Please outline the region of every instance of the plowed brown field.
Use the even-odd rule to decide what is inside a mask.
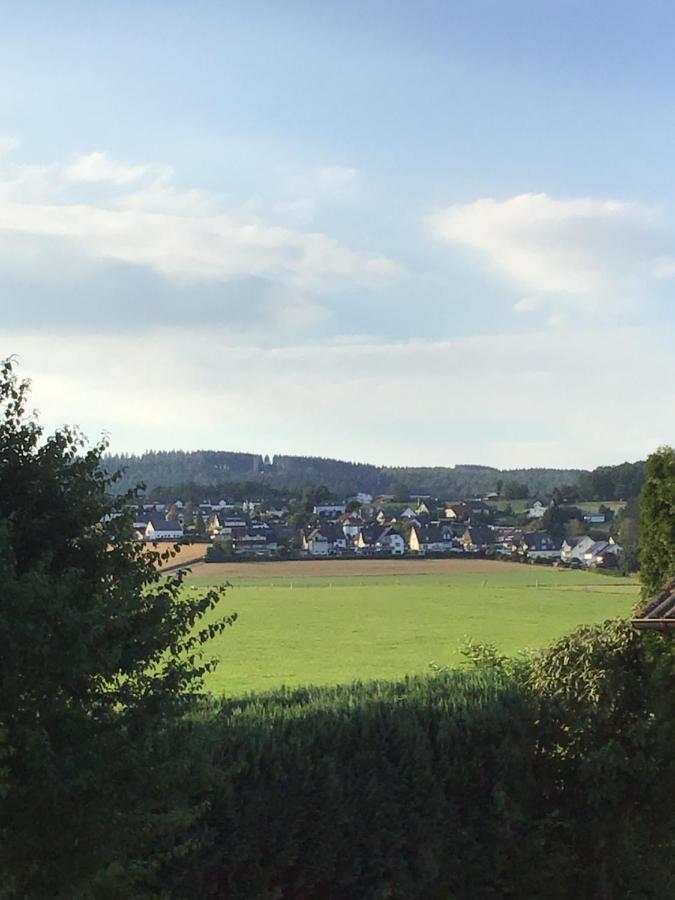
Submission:
[[[212,578],[216,582],[236,578],[252,579],[257,578],[294,578],[388,576],[386,575],[403,576],[467,574],[477,574],[515,571],[523,573],[523,565],[508,562],[498,563],[490,560],[472,559],[385,559],[309,560],[227,563],[197,563],[191,567],[193,575],[201,579]]]
[[[198,564],[203,558],[208,548],[208,544],[199,544],[181,545],[177,555],[173,558],[162,562],[159,568],[162,571],[180,566],[192,567],[193,564]],[[170,541],[165,543],[160,543],[155,547],[149,545],[148,549],[155,549],[161,552],[170,549],[172,545]]]

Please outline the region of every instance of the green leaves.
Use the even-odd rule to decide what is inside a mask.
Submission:
[[[181,839],[171,822],[186,827],[193,819],[192,802],[174,773],[172,746],[184,726],[182,716],[215,661],[201,658],[209,639],[235,621],[231,614],[199,630],[200,619],[219,604],[223,591],[184,595],[182,570],[167,577],[158,572],[158,562],[175,558],[177,547],[148,550],[131,541],[131,519],[125,505],[136,492],[112,500],[111,487],[116,480],[101,467],[106,441],[90,447],[77,429],[65,427],[48,437],[27,411],[29,384],[16,377],[11,359],[0,365],[0,737],[0,871],[19,897],[76,896],[104,870],[131,873],[163,833],[168,848]]]
[[[668,447],[663,447],[648,457],[645,469],[645,481],[642,491],[640,505],[640,517],[642,548],[640,559],[643,590],[643,598],[649,599],[659,592],[666,582],[675,576],[675,449]]]

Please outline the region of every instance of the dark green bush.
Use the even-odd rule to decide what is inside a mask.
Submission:
[[[209,546],[205,555],[205,562],[210,563],[216,563],[229,562],[235,559],[232,542],[230,541],[216,543]]]
[[[214,788],[205,825],[216,836],[213,855],[207,867],[214,897],[268,900],[278,897],[365,900],[444,897],[475,898],[521,897],[530,871],[529,849],[537,838],[532,832],[536,800],[534,769],[536,735],[528,701],[495,673],[453,673],[430,678],[410,678],[395,684],[377,683],[330,689],[309,688],[231,702],[210,710],[204,725],[206,739],[217,746],[218,781]]]
[[[191,896],[249,900],[493,900],[511,898],[666,900],[675,895],[671,863],[675,820],[672,798],[675,787],[675,701],[672,697],[675,659],[668,643],[639,635],[624,621],[579,629],[542,653],[510,660],[488,647],[473,646],[468,654],[473,672],[449,671],[399,682],[285,691],[204,706],[194,724],[200,751],[211,767],[201,830],[211,838],[211,851],[192,860]]]

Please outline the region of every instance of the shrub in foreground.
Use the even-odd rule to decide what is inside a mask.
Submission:
[[[160,554],[130,541],[131,523],[122,501],[108,497],[113,481],[101,467],[105,442],[89,448],[76,430],[67,427],[47,436],[27,409],[29,383],[17,379],[10,360],[0,364],[0,897],[29,898],[141,897],[140,884],[161,885],[164,860],[192,848],[196,811],[190,787],[182,778],[189,763],[185,714],[212,663],[200,654],[209,637],[223,629],[232,619],[203,624],[203,615],[214,609],[221,595],[219,589],[184,597],[181,573],[161,576],[157,564],[176,555],[172,548]]]
[[[672,697],[675,658],[669,644],[639,635],[625,621],[578,629],[542,653],[509,660],[488,646],[467,650],[474,672],[449,671],[399,682],[287,691],[212,705],[202,711],[195,730],[214,770],[202,827],[212,835],[211,852],[198,861],[201,896],[242,900],[416,900],[480,900],[533,897],[590,900],[619,897],[664,900],[675,895],[671,861],[674,848],[675,702]]]
[[[452,673],[390,684],[378,683],[337,688],[284,691],[212,707],[205,722],[205,738],[212,743],[221,780],[215,783],[205,824],[216,838],[208,869],[213,897],[270,900],[274,898],[364,900],[383,898],[480,897],[524,896],[521,887],[529,878],[534,796],[535,729],[527,700],[494,673]]]

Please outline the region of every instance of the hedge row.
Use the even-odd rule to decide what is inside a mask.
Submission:
[[[485,897],[524,896],[503,892],[506,882],[527,883],[531,863],[528,846],[536,799],[534,772],[535,731],[530,709],[522,695],[493,674],[448,673],[431,678],[409,678],[402,682],[280,692],[239,702],[226,702],[206,724],[206,738],[220,747],[213,754],[221,776],[212,793],[206,825],[217,838],[208,867],[212,896],[234,900],[270,900],[281,897],[296,900],[374,900],[378,898]]]
[[[581,629],[527,664],[516,664],[489,653],[474,671],[446,671],[430,677],[412,677],[400,682],[289,690],[206,706],[193,721],[194,760],[207,760],[200,769],[204,813],[195,831],[199,849],[178,874],[176,896],[244,900],[489,900],[509,898],[665,900],[675,896],[675,875],[669,861],[675,849],[675,697],[675,654],[667,643],[645,641],[626,622]]]

